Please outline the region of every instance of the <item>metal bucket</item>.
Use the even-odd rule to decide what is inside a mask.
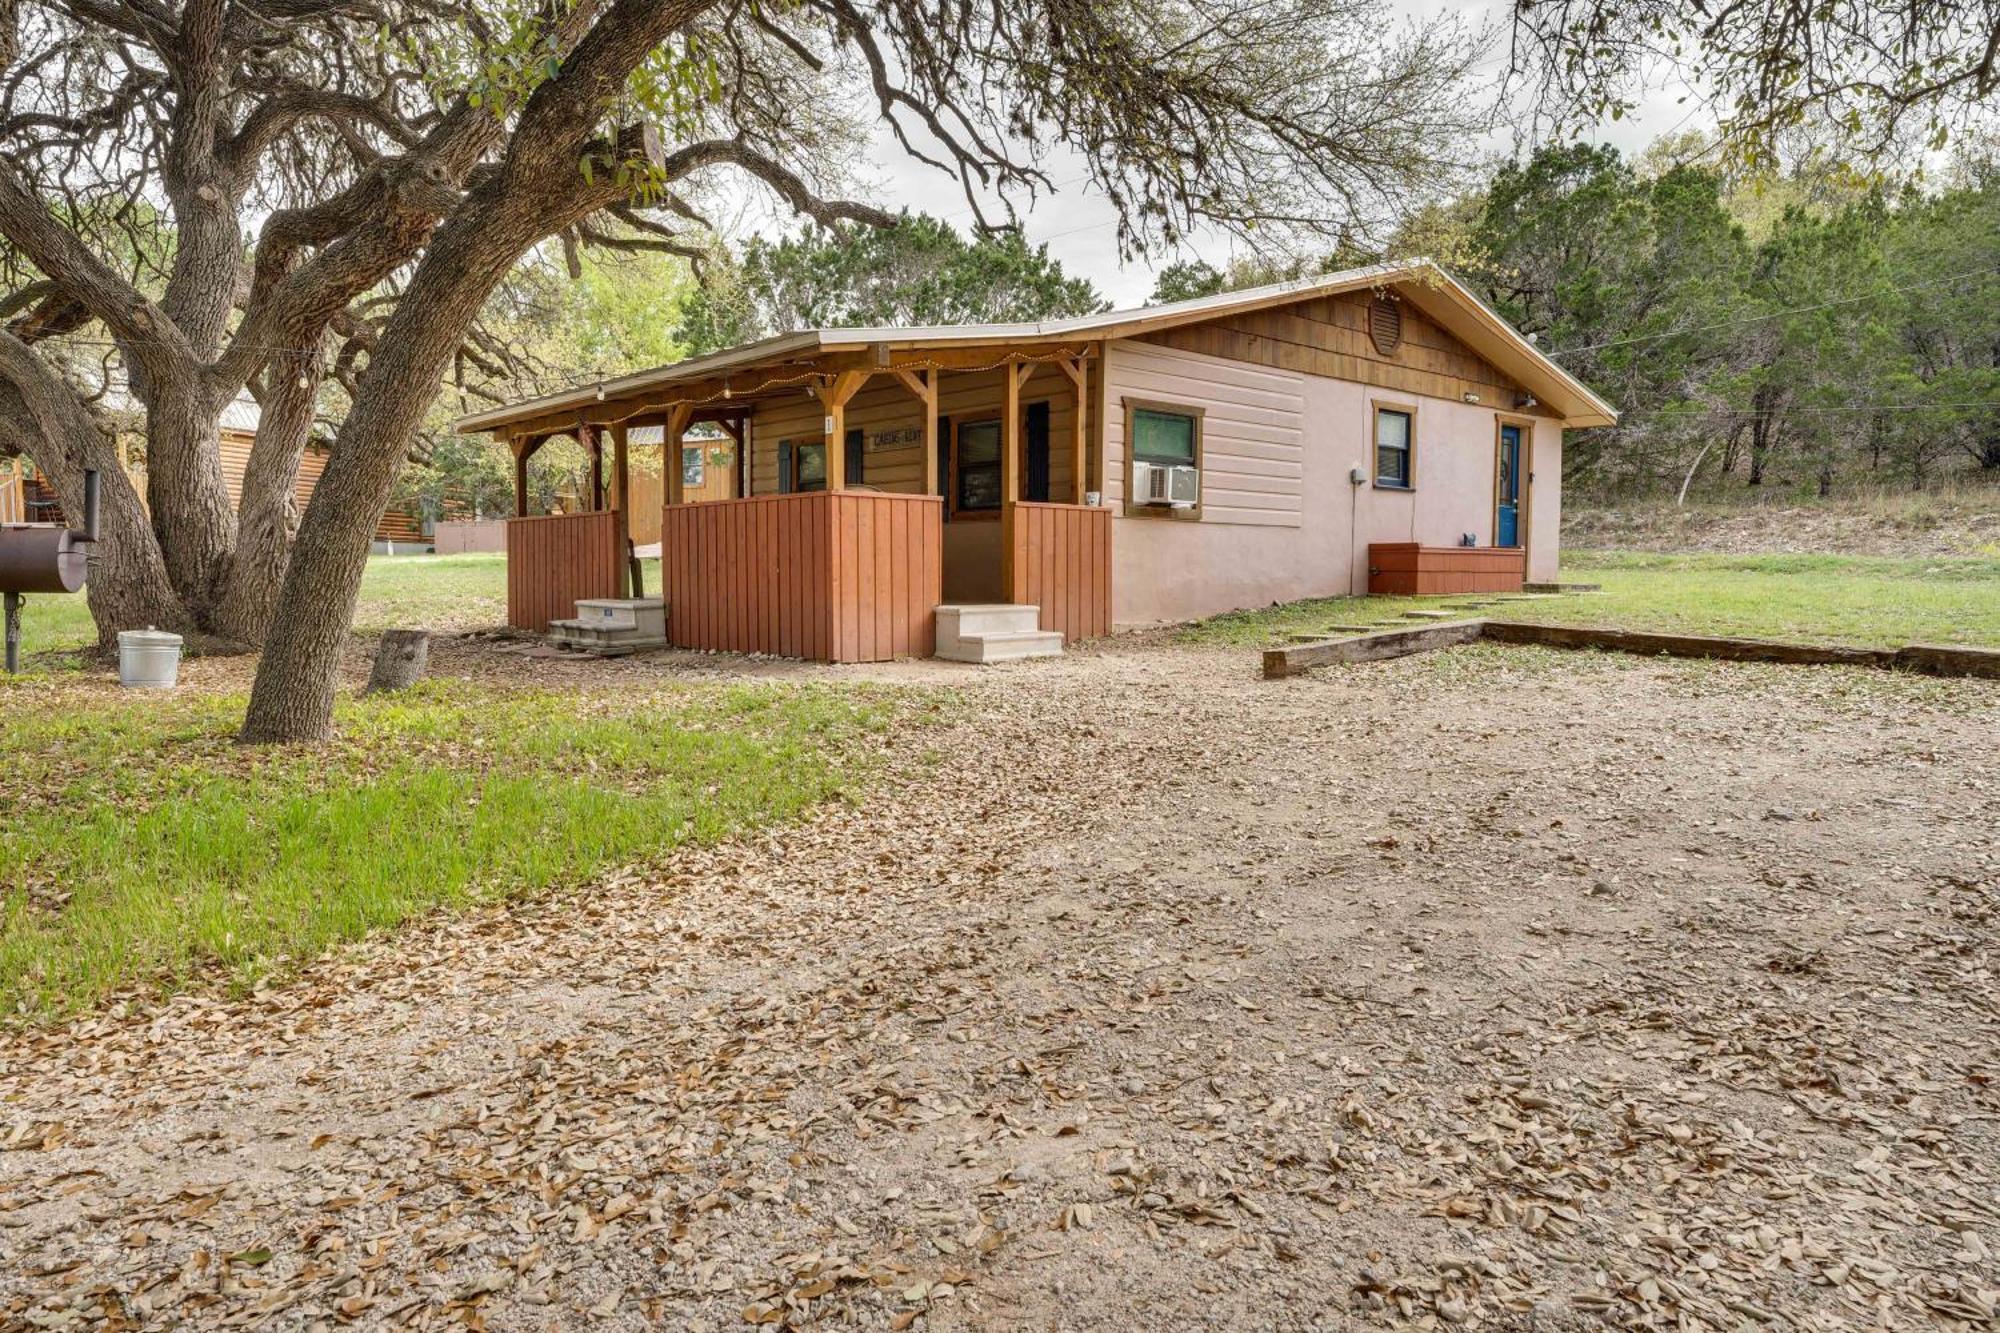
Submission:
[[[172,689],[176,686],[183,639],[178,634],[150,629],[123,631],[119,634],[119,666],[120,682],[123,687]]]

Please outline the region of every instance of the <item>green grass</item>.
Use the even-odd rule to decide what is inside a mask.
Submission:
[[[135,696],[46,674],[0,685],[0,724],[9,746],[0,798],[0,1006],[33,1019],[69,1013],[130,989],[159,993],[209,979],[242,984],[426,911],[576,885],[609,868],[654,860],[678,846],[797,816],[813,804],[856,792],[872,764],[870,736],[928,699],[920,692],[817,687],[707,686],[612,691],[521,691],[436,679],[400,695],[341,701],[338,740],[326,746],[262,751],[231,743],[245,703],[240,696]]]
[[[1476,614],[1544,622],[1870,646],[1925,642],[2000,647],[2000,558],[1900,558],[1815,555],[1669,555],[1623,552],[1566,552],[1563,578],[1602,584],[1602,593],[1506,603]],[[1466,598],[1331,598],[1215,617],[1188,628],[1193,641],[1259,646],[1336,623],[1394,623],[1406,609],[1453,608]]]
[[[364,576],[355,613],[355,630],[366,633],[397,627],[458,630],[502,625],[506,618],[505,556],[498,553],[449,556],[371,556]],[[71,650],[93,644],[96,638],[83,593],[64,596],[30,596],[24,616],[24,655]],[[643,572],[646,588],[656,593],[659,586],[658,560],[649,560]]]

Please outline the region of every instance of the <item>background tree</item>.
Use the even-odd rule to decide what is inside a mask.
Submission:
[[[1993,0],[1917,0],[1890,6],[1867,0],[1781,0],[1715,5],[1695,0],[1522,0],[1513,7],[1512,75],[1535,89],[1540,114],[1560,131],[1592,126],[1632,110],[1636,93],[1673,68],[1717,116],[1724,150],[1736,161],[1766,171],[1778,169],[1784,139],[1804,126],[1841,160],[1859,159],[1904,175],[1918,165],[1921,148],[1936,148],[1979,127],[2000,83],[2000,4]]]
[[[892,227],[815,228],[774,242],[757,237],[709,262],[701,282],[682,305],[675,335],[688,354],[706,353],[783,332],[822,327],[1030,321],[1093,313],[1106,305],[1089,280],[1069,277],[1043,246],[1030,248],[1017,229],[1003,229],[969,238],[935,217],[905,215]]]

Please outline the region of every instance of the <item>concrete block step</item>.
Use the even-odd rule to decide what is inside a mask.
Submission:
[[[1039,608],[1031,604],[1002,604],[942,604],[936,608],[940,638],[948,635],[970,635],[1033,631],[1039,629]]]
[[[1061,632],[1030,629],[968,635],[961,634],[948,644],[940,630],[937,656],[949,660],[979,664],[987,664],[1031,658],[1061,656],[1063,644]]]

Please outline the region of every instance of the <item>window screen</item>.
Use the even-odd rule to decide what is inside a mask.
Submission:
[[[1376,480],[1379,485],[1408,488],[1411,482],[1412,416],[1406,412],[1381,409],[1375,414]]]

